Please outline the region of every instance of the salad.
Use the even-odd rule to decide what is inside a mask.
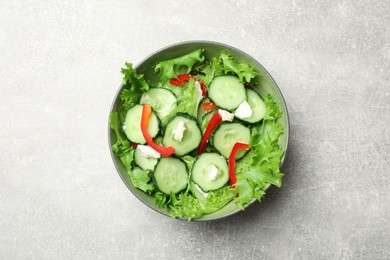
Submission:
[[[116,141],[112,146],[112,150],[121,160],[134,186],[153,197],[157,206],[168,209],[172,217],[191,220],[216,211],[232,201],[243,210],[245,206],[255,199],[260,201],[269,185],[281,187],[283,174],[279,170],[284,150],[279,144],[279,138],[283,133],[283,127],[276,121],[283,113],[271,95],[260,96],[255,90],[253,80],[257,75],[253,68],[246,64],[237,62],[230,53],[224,52],[210,60],[205,60],[204,49],[199,49],[183,56],[159,62],[154,68],[150,68],[156,75],[155,79],[147,79],[132,68],[132,64],[126,62],[122,71],[124,88],[120,94],[121,104],[117,110],[110,113],[110,126],[116,137]]]

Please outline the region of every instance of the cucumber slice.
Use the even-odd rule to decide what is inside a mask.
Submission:
[[[220,188],[226,184],[229,179],[228,167],[226,159],[222,156],[216,153],[204,153],[199,156],[193,167],[192,174],[192,180],[204,191],[216,190]]]
[[[188,183],[188,175],[186,166],[184,162],[179,159],[171,157],[166,158],[161,158],[157,164],[155,168],[154,175],[154,179],[157,186],[160,191],[164,193],[169,195],[172,193],[177,193],[181,191],[187,187]]]
[[[176,97],[170,90],[161,88],[150,88],[147,92],[143,93],[140,100],[140,104],[149,104],[152,106],[153,110],[157,115],[160,119],[161,119],[168,115],[171,111],[177,107],[177,99]]]
[[[196,122],[196,119],[187,114],[179,113],[167,124],[162,143],[163,142],[164,146],[171,146],[175,148],[175,155],[182,156],[190,152],[198,147],[201,141],[202,136],[199,128]],[[179,124],[184,124],[185,130],[181,140],[176,140],[174,131],[178,128]]]
[[[249,105],[252,111],[252,115],[250,117],[246,118],[242,118],[236,115],[236,117],[243,121],[250,123],[254,123],[258,122],[263,119],[266,113],[266,106],[264,102],[260,96],[253,90],[249,89],[247,89],[247,102]]]
[[[227,76],[219,76],[214,78],[209,87],[208,94],[210,100],[219,107],[231,111],[237,108],[246,98],[246,93],[244,85],[238,78],[234,76],[229,75]]]
[[[141,129],[141,121],[143,106],[141,105],[136,105],[129,109],[126,115],[125,122],[126,127],[124,131],[126,135],[129,140],[135,143],[141,144],[145,144],[146,142],[143,136]],[[157,117],[152,111],[152,115],[150,117],[148,127],[148,133],[154,138],[158,134],[159,130],[159,122]]]
[[[134,156],[134,160],[136,164],[144,170],[154,170],[156,163],[157,165],[158,160],[159,159],[147,157],[141,152],[139,148],[136,148],[135,151]]]
[[[235,143],[240,142],[249,144],[251,135],[250,129],[238,123],[223,123],[219,127],[214,134],[213,139],[213,144],[216,149],[224,156],[228,158]],[[236,159],[241,158],[245,154],[246,150],[239,150],[236,155]]]
[[[209,122],[214,114],[218,111],[217,110],[213,110],[209,112],[204,115],[201,122],[201,127],[202,132],[203,134],[206,129],[209,123]]]

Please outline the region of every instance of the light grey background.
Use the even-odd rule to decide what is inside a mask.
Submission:
[[[192,259],[390,259],[390,175],[390,88],[389,84],[390,58],[390,1],[375,1],[336,0],[332,1],[297,0],[293,1],[151,1],[73,0],[53,1],[1,0],[0,12],[0,259],[11,259]],[[261,204],[257,203],[246,211],[230,218],[210,223],[189,223],[170,219],[147,208],[129,192],[117,174],[110,157],[107,141],[107,122],[110,105],[121,81],[120,67],[128,60],[136,64],[149,54],[169,44],[196,39],[219,41],[236,47],[251,55],[263,64],[275,78],[284,94],[290,112],[291,128],[290,149],[283,169],[285,176],[283,189],[272,189]]]

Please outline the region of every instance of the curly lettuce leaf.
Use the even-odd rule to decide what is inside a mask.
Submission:
[[[123,103],[124,107],[128,108],[134,105],[138,100],[142,94],[144,92],[148,90],[149,86],[145,79],[143,74],[138,74],[132,67],[132,63],[125,62],[125,68],[122,68],[121,71],[123,75],[123,83],[125,87],[121,93],[120,96]]]
[[[203,62],[205,57],[204,56],[204,49],[198,49],[198,50],[176,58],[160,62],[155,67],[155,72],[159,72],[158,80],[161,82],[164,82],[170,79],[175,78],[179,75],[185,73],[187,74],[191,72],[193,66],[198,62]]]
[[[232,73],[238,76],[241,82],[250,82],[252,78],[254,78],[256,75],[253,68],[247,64],[237,62],[233,57],[232,55],[228,54],[225,52],[221,52],[220,56],[219,56],[218,60],[213,59],[212,64],[214,65],[215,71],[219,74],[227,74]]]
[[[212,61],[213,62],[209,62],[204,66],[199,69],[199,73],[201,74],[196,75],[197,78],[207,86],[209,86],[211,82],[214,78],[216,74],[216,68],[215,63],[218,63],[217,59],[214,58]],[[221,72],[220,74],[222,74]]]
[[[129,173],[132,182],[134,186],[135,187],[147,193],[151,194],[155,189],[154,185],[151,181],[151,172],[148,170],[142,170],[142,169],[138,167],[134,167]]]
[[[166,194],[159,191],[158,191],[154,193],[155,199],[155,203],[158,207],[163,208],[168,208],[168,205],[170,201],[170,196]]]
[[[281,111],[271,96],[266,96],[267,103],[266,101],[267,114],[272,115],[265,119],[261,126],[252,127],[250,144],[252,149],[236,164],[236,169],[237,179],[236,188],[238,195],[234,202],[242,209],[255,198],[260,201],[268,184],[272,184],[278,187],[282,187],[282,179],[283,175],[280,170],[281,159],[284,153],[284,149],[280,147],[279,142],[280,135],[283,134],[283,127],[275,121],[281,116]]]
[[[166,125],[170,119],[174,116],[179,112],[188,114],[195,117],[197,116],[198,108],[198,93],[195,87],[195,83],[194,79],[191,78],[183,87],[180,87],[182,92],[181,93],[178,97],[178,104],[176,108],[170,111],[168,115],[161,119],[161,124]]]
[[[235,188],[238,195],[234,200],[237,206],[244,210],[244,206],[251,202],[255,198],[260,201],[264,194],[265,184],[262,180],[259,174],[255,171],[248,171],[243,174],[237,174],[237,182]]]
[[[266,109],[265,120],[276,120],[282,115],[282,111],[274,99],[270,94],[267,94],[264,99],[264,102],[266,106]]]
[[[218,190],[209,192],[207,196],[204,200],[200,200],[195,197],[189,193],[182,193],[177,196],[179,197],[172,196],[171,205],[170,203],[169,207],[172,211],[172,217],[186,218],[190,220],[194,218],[198,218],[205,214],[214,212],[224,206],[232,200],[236,195],[235,191],[228,186],[226,186]]]

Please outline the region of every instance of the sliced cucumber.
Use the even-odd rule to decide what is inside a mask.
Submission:
[[[249,89],[247,89],[247,102],[249,105],[252,111],[252,115],[251,116],[246,118],[242,118],[236,115],[236,117],[243,121],[250,123],[254,123],[258,122],[263,119],[266,113],[266,106],[264,102],[260,96],[253,90]]]
[[[159,159],[147,157],[141,152],[139,148],[136,148],[135,151],[134,155],[134,159],[135,163],[139,166],[144,170],[154,170],[156,163],[157,165],[158,160]]]
[[[246,98],[246,93],[244,85],[238,78],[234,76],[229,75],[227,76],[219,76],[214,78],[209,87],[208,94],[209,97],[212,102],[219,107],[231,111],[237,108]]]
[[[201,128],[203,134],[206,129],[212,117],[217,111],[218,110],[213,110],[209,112],[204,115],[202,119],[201,123],[200,127],[201,125]]]
[[[216,190],[220,188],[226,184],[229,179],[228,167],[226,159],[222,156],[216,153],[202,153],[199,157],[195,163],[192,170],[192,180],[204,191]]]
[[[154,179],[157,186],[160,191],[164,193],[169,195],[172,193],[177,193],[181,191],[187,187],[188,183],[188,175],[186,166],[184,162],[179,159],[171,157],[166,158],[161,158],[157,164],[155,168],[154,175]]]
[[[251,133],[249,128],[242,125],[238,123],[223,123],[219,127],[214,134],[213,139],[213,144],[216,149],[224,156],[228,158],[235,143],[238,142],[249,144],[250,140]],[[236,159],[240,158],[244,155],[246,151],[242,149],[242,150],[238,151],[236,155]]]
[[[160,119],[161,119],[168,115],[171,111],[177,107],[177,99],[176,97],[170,90],[162,88],[150,88],[148,91],[142,94],[140,101],[141,104],[149,104],[152,106],[153,110],[157,115]]]
[[[125,122],[126,127],[124,131],[128,139],[134,143],[143,144],[146,142],[143,136],[141,129],[141,121],[143,106],[141,105],[136,105],[129,109],[126,115]],[[152,115],[150,117],[148,125],[148,133],[154,138],[158,134],[159,130],[159,122],[157,117],[152,111]]]
[[[167,124],[162,143],[163,142],[164,146],[171,146],[175,148],[175,155],[182,156],[190,152],[198,147],[200,143],[202,137],[201,132],[196,122],[196,119],[187,114],[179,113]],[[185,129],[182,138],[179,140],[175,139],[175,130],[178,128],[179,124],[184,124]]]

